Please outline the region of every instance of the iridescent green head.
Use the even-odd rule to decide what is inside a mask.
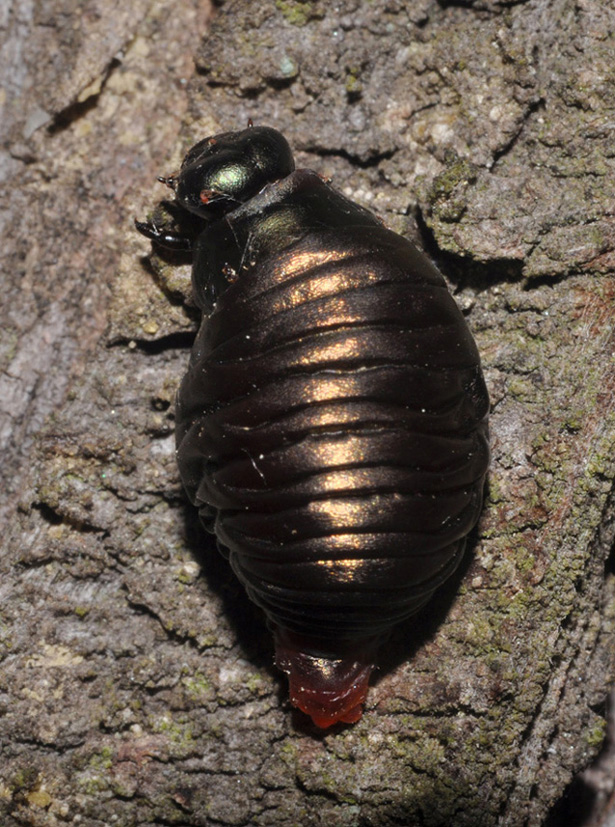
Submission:
[[[224,133],[204,139],[195,145],[185,156],[179,174],[160,179],[175,191],[177,200],[184,208],[206,219],[217,219],[254,196],[266,185],[285,177],[295,169],[294,161],[288,142],[277,130],[266,127],[249,127],[242,131]]]

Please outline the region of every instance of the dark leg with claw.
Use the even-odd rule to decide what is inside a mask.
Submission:
[[[154,224],[149,222],[141,222],[135,219],[135,227],[141,234],[148,238],[156,244],[166,249],[177,251],[183,251],[188,252],[192,251],[192,239],[188,236],[179,233],[175,233],[158,227]]]

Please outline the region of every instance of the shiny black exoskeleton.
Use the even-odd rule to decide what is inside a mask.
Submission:
[[[252,599],[263,608],[274,631],[277,664],[290,675],[291,700],[322,726],[359,719],[378,645],[394,625],[418,610],[459,565],[467,535],[478,519],[488,458],[486,427],[488,400],[475,343],[439,272],[414,245],[385,228],[373,214],[348,200],[311,170],[296,170],[287,141],[273,128],[255,127],[202,140],[187,155],[178,174],[160,179],[175,191],[177,205],[203,218],[203,228],[194,243],[193,287],[203,318],[177,401],[177,455],[184,486]],[[189,240],[138,222],[138,229],[159,244],[187,249]]]

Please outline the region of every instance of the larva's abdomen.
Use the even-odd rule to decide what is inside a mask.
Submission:
[[[488,458],[486,423],[488,400],[475,343],[440,274],[412,244],[384,228],[373,215],[349,201],[308,170],[293,171],[284,140],[275,130],[256,129],[209,138],[190,152],[178,177],[167,179],[182,205],[210,221],[196,241],[193,277],[196,299],[205,312],[177,404],[177,454],[184,485],[250,596],[266,612],[275,635],[277,664],[289,674],[291,700],[322,726],[359,719],[378,645],[394,625],[418,610],[460,563],[467,535],[478,519]],[[255,148],[276,146],[253,162]],[[158,229],[142,225],[149,237],[159,238]]]
[[[181,386],[179,421],[188,425],[179,443],[179,467],[190,468],[188,486],[194,501],[209,515],[215,509],[214,531],[249,593],[277,627],[320,642],[321,649],[383,636],[393,625],[419,609],[458,564],[468,534],[478,518],[488,451],[483,421],[487,407],[475,348],[461,315],[443,283],[426,282],[403,270],[403,239],[391,263],[378,248],[378,236],[390,243],[388,230],[374,228],[369,246],[356,236],[322,233],[308,238],[281,255],[258,262],[245,280],[231,284],[202,328],[195,350],[198,354]],[[311,264],[305,270],[296,266],[303,259]]]

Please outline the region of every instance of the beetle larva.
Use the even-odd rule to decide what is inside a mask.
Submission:
[[[175,191],[177,205],[204,220],[192,247],[188,238],[137,222],[138,230],[162,246],[194,250],[193,287],[203,317],[177,401],[177,458],[185,488],[250,596],[266,613],[274,635],[277,666],[289,675],[291,701],[322,727],[359,720],[378,646],[394,626],[421,608],[458,566],[467,536],[479,517],[488,458],[487,425],[488,398],[474,340],[440,273],[412,243],[385,228],[373,214],[344,197],[310,169],[296,169],[287,140],[272,128],[252,127],[203,139],[189,151],[178,174],[160,179]]]

